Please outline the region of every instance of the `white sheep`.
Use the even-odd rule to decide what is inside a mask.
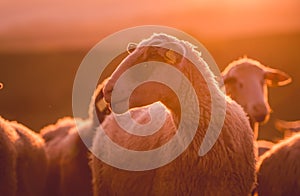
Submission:
[[[91,145],[94,134],[95,128],[103,121],[109,110],[103,102],[103,94],[102,92],[103,84],[99,84],[92,97],[89,109],[89,118],[85,120],[66,117],[58,120],[56,124],[48,126],[42,129],[40,133],[45,141],[45,149],[47,153],[49,165],[49,171],[47,177],[46,189],[44,195],[54,196],[55,195],[86,195],[84,196],[92,195],[92,180],[91,171],[88,164],[89,160],[89,151],[88,149]]]
[[[93,156],[91,164],[93,176],[94,195],[225,195],[248,195],[251,191],[255,181],[255,160],[253,142],[253,133],[246,115],[240,106],[221,92],[213,75],[206,63],[201,57],[199,52],[189,43],[168,35],[162,34],[155,34],[139,43],[136,49],[123,60],[111,77],[104,88],[104,96],[106,101],[111,104],[112,108],[117,107],[116,112],[125,112],[122,102],[112,105],[111,97],[115,84],[123,72],[137,63],[148,61],[161,61],[170,64],[186,76],[195,89],[199,105],[191,103],[188,107],[188,117],[195,118],[195,108],[199,110],[201,115],[196,117],[199,121],[195,135],[187,149],[174,160],[164,166],[144,171],[129,171],[116,168],[100,160]],[[174,128],[180,126],[181,109],[177,99],[172,90],[160,83],[154,82],[147,82],[135,89],[130,98],[129,104],[130,108],[151,104],[159,101],[167,107],[169,115],[163,127],[147,140],[131,134],[124,137],[118,135],[121,131],[111,116],[104,121],[102,125],[104,132],[97,131],[93,144],[93,152],[104,153],[108,158],[114,156],[113,151],[100,142],[106,134],[113,141],[126,148],[142,151],[158,147],[178,135],[174,133]],[[208,153],[200,158],[199,151],[211,118],[211,96],[215,96],[219,108],[222,102],[226,103],[226,114],[222,130],[216,142]],[[171,74],[157,67],[145,64],[146,71],[142,72],[138,75],[134,75],[132,79],[140,79],[143,75],[148,77],[152,73],[167,77]],[[191,62],[174,51],[163,47],[170,44],[182,50],[200,65],[199,70]],[[168,157],[176,149],[167,149],[154,157],[148,158],[149,162]],[[118,100],[126,100],[127,83],[125,81],[121,94],[117,95]],[[184,87],[181,92],[187,99],[191,94],[186,90],[192,90]],[[143,107],[129,111],[139,113],[144,119]],[[178,149],[187,138],[179,138],[177,143]],[[185,134],[190,134],[190,130],[183,130]],[[126,156],[119,156],[120,162]],[[151,44],[156,46],[146,47]],[[137,163],[129,163],[133,166]]]
[[[19,123],[11,121],[8,121],[0,117],[0,190],[0,194],[9,196],[20,195],[20,196],[43,195],[43,191],[46,179],[47,163],[46,155],[44,149],[44,142],[40,136]]]
[[[242,106],[245,111],[249,116],[251,126],[254,130],[255,140],[257,139],[258,135],[258,123],[265,121],[267,121],[270,113],[270,108],[268,100],[268,87],[282,86],[287,84],[291,82],[291,77],[287,74],[277,69],[273,69],[269,67],[264,66],[259,62],[250,58],[244,57],[244,58],[234,61],[227,66],[222,73],[226,90],[227,95],[228,95],[239,104]]]
[[[271,196],[294,195],[300,195],[300,161],[299,157],[300,153],[300,132],[291,137],[282,141],[277,144],[273,146],[273,148],[262,155],[258,164],[258,184],[257,191],[260,196],[266,196],[273,195]]]

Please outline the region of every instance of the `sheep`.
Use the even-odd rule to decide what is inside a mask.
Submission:
[[[182,72],[193,86],[197,95],[199,105],[189,105],[190,112],[189,117],[194,118],[195,107],[199,109],[201,115],[196,117],[199,123],[196,127],[196,132],[190,144],[177,158],[167,164],[160,167],[147,170],[132,171],[114,167],[96,158],[104,152],[109,156],[114,156],[109,148],[101,149],[104,145],[99,142],[99,138],[104,137],[104,132],[97,131],[93,143],[92,152],[94,153],[91,164],[93,176],[93,183],[94,195],[223,195],[249,195],[255,181],[255,161],[253,141],[253,133],[246,115],[240,106],[221,92],[212,73],[198,51],[189,43],[178,39],[172,36],[161,33],[154,34],[149,38],[140,42],[135,50],[124,59],[110,78],[104,88],[104,99],[112,108],[114,112],[122,113],[127,111],[120,102],[113,106],[111,98],[114,86],[120,76],[130,67],[137,63],[148,61],[159,61],[166,62]],[[118,137],[119,130],[113,119],[112,115],[103,122],[101,126],[112,141],[120,142],[126,148],[142,151],[154,148],[163,144],[175,135],[173,128],[180,126],[180,110],[177,98],[169,88],[159,83],[153,82],[147,82],[135,89],[133,94],[131,94],[129,104],[131,110],[135,107],[143,107],[158,101],[165,105],[167,109],[166,113],[170,113],[171,120],[165,120],[166,125],[172,121],[174,125],[168,125],[149,137],[155,137],[148,141],[131,134],[130,136],[122,138]],[[204,140],[205,131],[207,130],[211,113],[210,103],[212,94],[215,94],[218,103],[222,102],[226,103],[226,114],[222,130],[216,142],[207,154],[199,156],[200,143]],[[200,66],[201,73],[205,75],[205,79],[191,63],[174,51],[161,47],[165,45],[170,44],[183,50],[190,55]],[[167,157],[175,150],[169,148],[154,157],[148,158],[150,163],[154,159]],[[142,73],[159,73],[166,76],[170,74],[145,64],[147,71]],[[118,100],[126,100],[126,81],[121,94],[117,94]],[[182,95],[191,95],[184,87]],[[152,47],[146,47],[152,43],[157,43]],[[176,144],[175,148],[180,148],[181,143]],[[181,142],[187,138],[177,138]],[[189,134],[189,130],[184,130],[185,134]],[[135,76],[140,79],[142,74]],[[120,161],[125,157],[119,157]],[[210,94],[208,88],[213,92]],[[136,164],[131,162],[131,166]]]
[[[89,160],[89,151],[86,145],[90,145],[93,135],[94,129],[102,122],[109,111],[102,102],[103,102],[102,98],[103,96],[102,92],[103,84],[99,84],[92,97],[89,109],[89,118],[85,120],[66,117],[58,120],[56,124],[47,126],[41,130],[40,134],[45,139],[45,147],[48,157],[49,169],[45,191],[45,195],[53,196],[54,195],[92,195],[92,182],[91,172],[88,164]],[[84,143],[81,137],[85,137]]]
[[[107,116],[105,120],[101,125],[109,136],[116,142],[122,146],[129,149],[138,150],[149,150],[157,147],[167,142],[170,138],[170,137],[176,133],[176,127],[173,120],[169,112],[162,114],[156,110],[154,110],[156,116],[160,117],[165,114],[166,114],[166,121],[157,133],[147,138],[139,137],[134,137],[130,134],[126,133],[117,123],[114,116],[112,115]],[[125,192],[121,191],[119,192],[114,190],[109,184],[113,184],[115,179],[110,176],[115,173],[113,168],[107,168],[106,174],[98,173],[101,172],[98,167],[102,167],[103,163],[98,158],[95,154],[91,154],[91,160],[90,165],[92,170],[93,178],[93,191],[94,195],[139,195],[139,193],[143,193],[143,195],[148,195],[147,193],[151,187],[149,185],[154,177],[152,172],[144,174],[137,172],[130,172],[123,170],[117,173],[121,176],[126,175],[131,178],[131,182],[128,188],[131,187]],[[148,112],[150,108],[151,109],[155,108],[158,103],[156,103],[148,106],[137,108],[132,109],[126,113],[130,114],[139,124],[145,124],[151,120],[151,118]],[[95,149],[103,148],[104,142],[99,142],[104,133],[98,131],[95,135],[93,144],[92,148]],[[118,180],[114,183],[119,183],[122,187],[122,184],[126,184],[127,178],[120,178],[116,177]],[[160,130],[168,129],[170,131],[167,133]],[[96,186],[101,184],[101,189],[96,188]],[[130,124],[131,128],[134,128],[134,125]],[[145,182],[141,184],[141,180]],[[143,184],[147,182],[146,186]],[[96,152],[93,149],[92,152]],[[164,107],[161,103],[160,105]],[[125,190],[127,188],[124,186]]]
[[[45,192],[45,195],[73,195],[77,194],[82,195],[92,195],[90,183],[89,185],[91,179],[90,172],[88,165],[88,151],[85,145],[78,134],[75,119],[71,118],[64,118],[59,120],[55,125],[50,125],[46,127],[41,130],[41,135],[45,140],[46,144],[45,148],[48,156],[49,168]],[[80,121],[80,119],[76,119],[77,123],[84,123],[89,128],[89,122]]]
[[[19,137],[15,130],[9,125],[9,123],[4,120],[5,119],[0,118],[0,169],[1,173],[0,178],[0,192],[4,195],[11,196],[16,195],[17,189],[17,170],[16,172],[17,153],[16,149],[15,144]]]
[[[283,132],[284,134],[284,138],[286,138],[290,137],[295,134],[299,132],[300,132],[300,123],[299,119],[298,121],[288,121],[280,120],[276,120],[275,122],[275,126],[278,130]]]
[[[257,177],[258,179],[258,194],[262,196],[267,195],[277,196],[286,195],[300,195],[300,161],[299,157],[300,151],[300,132],[291,137],[282,141],[277,144],[270,150],[263,155],[258,163],[257,169],[258,171]]]
[[[242,106],[245,111],[249,116],[250,124],[254,131],[255,141],[258,136],[258,123],[267,121],[269,117],[270,113],[270,107],[268,101],[268,91],[267,87],[273,87],[287,85],[292,81],[290,76],[282,71],[275,69],[270,68],[263,65],[259,62],[250,58],[244,57],[244,58],[234,61],[227,66],[222,73],[227,95],[228,95],[234,100]]]
[[[43,189],[45,184],[47,168],[47,161],[44,149],[44,140],[37,134],[23,125],[13,121],[8,121],[0,117],[0,157],[1,161],[0,166],[1,175],[0,176],[0,191],[1,195],[8,195],[6,196],[15,195],[33,195],[37,196],[43,194]]]

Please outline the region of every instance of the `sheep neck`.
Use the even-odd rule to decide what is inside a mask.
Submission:
[[[210,114],[211,100],[211,93],[215,94],[217,98],[223,99],[225,98],[220,90],[217,85],[217,83],[214,78],[214,76],[206,64],[202,63],[201,67],[201,74],[197,68],[189,62],[184,62],[186,63],[184,66],[180,65],[182,67],[176,67],[190,80],[190,88],[181,84],[179,91],[184,95],[188,100],[193,90],[196,93],[198,102],[198,108],[201,113],[200,117],[204,112]],[[178,106],[178,101],[172,96],[170,96],[163,100],[162,99],[163,104],[170,110],[172,116],[177,127],[181,117],[181,108],[180,103]],[[188,107],[190,108],[185,111],[190,112],[189,116],[195,115],[195,109],[194,109],[197,104],[189,104]],[[199,121],[202,119],[200,118]]]

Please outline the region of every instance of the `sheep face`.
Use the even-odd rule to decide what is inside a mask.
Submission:
[[[249,115],[251,123],[258,122],[263,122],[267,120],[269,116],[270,112],[270,107],[268,101],[268,86],[281,86],[286,84],[290,82],[290,77],[286,74],[281,71],[274,69],[268,68],[259,64],[259,62],[246,59],[241,59],[238,63],[232,62],[236,64],[233,66],[231,65],[230,69],[223,72],[223,76],[224,82],[226,89],[226,93],[243,107],[245,111]]]
[[[128,108],[118,107],[120,105],[124,105],[129,98],[129,108],[144,106],[151,104],[155,102],[160,101],[168,107],[176,107],[178,101],[173,90],[164,84],[156,81],[152,81],[140,82],[149,78],[154,75],[164,77],[168,77],[168,72],[162,68],[158,62],[166,63],[170,65],[174,65],[179,63],[180,58],[179,54],[169,49],[157,46],[162,43],[157,43],[154,45],[150,44],[146,46],[138,45],[120,64],[111,77],[108,81],[104,88],[104,95],[105,101],[111,105],[114,112],[119,113],[125,112]],[[112,93],[117,82],[120,78],[122,74],[132,67],[137,64],[141,65],[139,69],[138,67],[135,72],[125,79],[119,87],[119,88],[123,89],[116,95],[117,100],[112,103]],[[141,83],[135,88],[130,91],[133,93],[128,93],[130,90],[127,86],[128,82],[129,83],[133,81]]]

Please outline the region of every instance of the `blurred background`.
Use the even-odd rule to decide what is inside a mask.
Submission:
[[[280,69],[290,74],[294,81],[287,86],[270,89],[270,104],[273,110],[270,121],[262,127],[260,138],[274,140],[282,136],[273,126],[274,119],[295,120],[300,119],[300,54],[300,0],[294,0],[208,0],[191,0],[187,1],[171,0],[136,1],[132,0],[123,1],[109,0],[68,0],[64,1],[52,0],[1,0],[0,5],[0,82],[4,83],[4,87],[0,92],[0,115],[6,119],[19,121],[37,132],[45,125],[56,122],[58,118],[72,115],[72,88],[76,71],[87,52],[98,42],[105,37],[122,29],[139,25],[164,25],[182,30],[199,40],[210,51],[221,71],[230,62],[245,55],[258,60],[265,65]]]

